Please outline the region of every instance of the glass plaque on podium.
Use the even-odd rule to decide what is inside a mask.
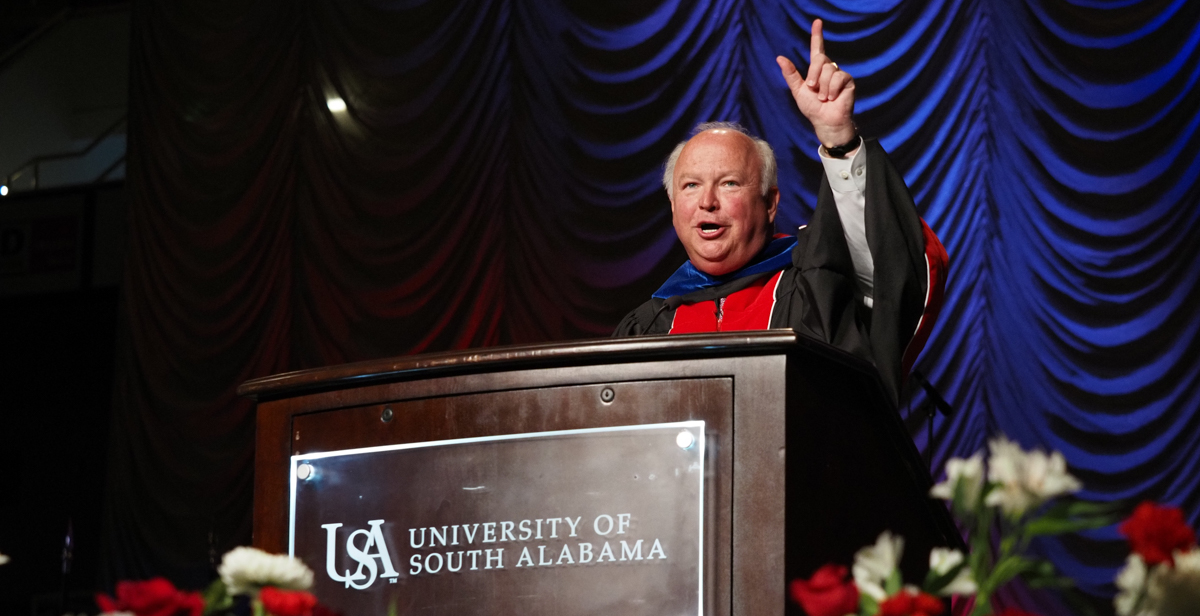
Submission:
[[[703,420],[645,425],[518,434],[313,453],[291,457],[289,550],[315,571],[314,593],[326,604],[345,615],[383,615],[542,614],[695,615],[705,613],[706,434]]]

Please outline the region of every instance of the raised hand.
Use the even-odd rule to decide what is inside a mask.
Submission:
[[[790,88],[799,110],[812,123],[818,140],[827,147],[844,144],[853,139],[856,131],[853,121],[854,93],[855,84],[852,77],[825,55],[822,20],[818,19],[812,23],[811,49],[811,61],[807,78],[803,77],[790,59],[780,55],[776,59],[782,73]]]

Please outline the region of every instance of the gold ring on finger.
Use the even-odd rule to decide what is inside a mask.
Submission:
[[[832,62],[831,60],[830,64],[835,68],[835,72],[837,70],[840,70],[840,68],[836,62]]]

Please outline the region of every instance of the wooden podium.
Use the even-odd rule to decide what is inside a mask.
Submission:
[[[270,552],[296,551],[317,574],[317,596],[348,615],[395,608],[399,614],[525,613],[530,614],[642,613],[767,614],[800,613],[786,601],[786,583],[828,562],[850,563],[854,553],[886,528],[907,538],[903,567],[908,579],[923,579],[929,546],[961,544],[944,506],[928,498],[929,475],[870,364],[785,329],[767,331],[600,340],[492,348],[386,359],[283,374],[247,381],[238,392],[258,401],[253,543]],[[333,497],[309,487],[351,476]],[[342,554],[344,541],[358,562]],[[607,563],[600,551],[614,549]]]

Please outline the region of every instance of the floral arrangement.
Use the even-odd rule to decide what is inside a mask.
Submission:
[[[1117,574],[1116,583],[1119,591],[1114,600],[1115,611],[1121,616],[1180,616],[1200,613],[1200,551],[1197,547],[1195,531],[1185,522],[1181,509],[1174,507],[1163,507],[1150,502],[1143,502],[1118,529],[1128,540],[1132,550],[1123,569]]]
[[[789,588],[791,597],[811,616],[938,616],[946,612],[948,597],[964,598],[972,616],[993,615],[991,599],[999,588],[1018,578],[1035,588],[1070,589],[1072,580],[1058,575],[1050,562],[1027,553],[1032,538],[1094,529],[1115,522],[1121,505],[1089,502],[1072,497],[1083,486],[1068,470],[1060,452],[1027,451],[1003,436],[989,441],[987,461],[980,452],[965,459],[953,458],[946,463],[946,480],[932,487],[930,495],[948,502],[952,513],[968,536],[969,556],[956,549],[935,547],[929,553],[929,571],[920,586],[904,583],[899,567],[905,540],[885,530],[874,544],[857,551],[851,568],[831,563],[821,567],[808,579],[793,580]],[[203,593],[180,591],[164,578],[117,584],[116,598],[101,594],[95,598],[104,616],[220,616],[251,613],[255,616],[337,616],[306,590],[312,586],[313,572],[299,560],[241,546],[225,554],[218,570],[219,578]],[[1118,528],[1130,543],[1131,553],[1115,581],[1119,591],[1113,601],[1118,616],[1179,616],[1200,614],[1200,552],[1195,531],[1186,523],[1181,509],[1144,502]],[[1035,616],[1011,607],[996,616]],[[9,559],[0,553],[0,566]]]
[[[221,580],[229,595],[253,594],[266,587],[288,590],[305,590],[311,587],[313,580],[313,572],[301,561],[290,556],[272,555],[252,547],[237,547],[224,555],[218,571]]]
[[[96,601],[104,616],[123,616],[127,615],[142,616],[199,616],[204,613],[205,602],[199,593],[178,591],[171,582],[163,578],[155,578],[150,580],[130,582],[122,581],[117,584],[115,598],[102,594],[96,595]]]
[[[315,596],[306,591],[313,583],[313,573],[305,564],[292,557],[270,554],[254,548],[239,547],[225,554],[218,570],[219,578],[203,593],[180,591],[166,579],[159,578],[143,581],[117,583],[115,598],[99,593],[96,600],[104,616],[216,616],[236,613],[239,600],[247,603],[253,616],[336,616],[331,610],[319,604]]]
[[[953,458],[946,464],[947,479],[931,488],[931,496],[948,501],[953,515],[968,534],[969,556],[955,549],[933,548],[929,555],[929,572],[920,586],[904,584],[898,566],[905,542],[885,531],[874,544],[856,552],[848,580],[846,567],[827,563],[807,580],[794,580],[790,587],[791,596],[812,616],[935,616],[946,611],[945,599],[955,596],[973,600],[970,616],[993,615],[991,598],[997,590],[1018,577],[1034,588],[1071,588],[1072,581],[1057,574],[1052,564],[1026,552],[1032,538],[1074,532],[1114,523],[1117,505],[1092,503],[1070,497],[1082,487],[1078,480],[1067,472],[1065,458],[1058,452],[1027,451],[1003,436],[989,441],[989,458],[985,461],[981,452],[966,459]],[[1023,612],[1007,609],[1004,616],[1017,616]]]

